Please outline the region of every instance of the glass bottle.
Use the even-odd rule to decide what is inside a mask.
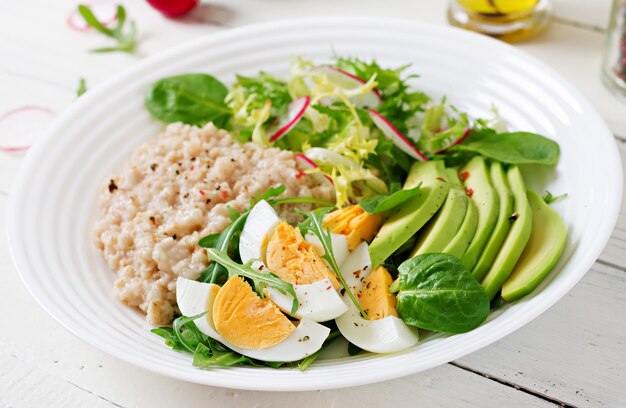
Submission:
[[[551,7],[550,0],[450,0],[448,11],[448,20],[452,25],[491,36],[509,42],[516,42],[524,40],[536,34],[546,27],[549,21]]]
[[[613,0],[613,4],[607,32],[602,71],[604,82],[610,89],[626,98],[626,0]]]

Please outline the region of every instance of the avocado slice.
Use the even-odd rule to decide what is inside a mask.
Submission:
[[[454,169],[446,169],[447,179],[451,184],[450,189],[444,203],[437,213],[425,226],[418,234],[418,241],[409,258],[426,253],[440,253],[456,235],[460,228],[464,220],[467,210],[469,199],[464,190],[456,172]]]
[[[467,269],[472,271],[484,249],[488,239],[498,220],[498,195],[491,185],[491,181],[487,169],[487,165],[482,157],[476,156],[471,160],[462,168],[460,173],[465,184],[465,190],[476,206],[478,213],[478,226],[470,244],[461,260]]]
[[[418,195],[392,211],[370,245],[369,250],[373,267],[380,265],[394,252],[413,236],[436,213],[443,203],[449,191],[450,184],[446,179],[445,167],[442,161],[428,161],[426,162],[415,162],[412,166],[403,188],[408,189],[415,187],[421,182],[421,188]]]
[[[499,198],[499,212],[497,222],[481,254],[477,263],[472,272],[473,276],[480,282],[488,271],[505,239],[510,227],[509,217],[513,214],[513,207],[514,203],[513,196],[509,188],[502,166],[499,162],[493,162],[490,166],[490,172],[491,180]]]
[[[500,289],[511,273],[530,237],[532,226],[532,211],[527,198],[525,184],[518,166],[511,166],[507,172],[507,179],[514,197],[514,212],[509,218],[512,224],[503,244],[481,284],[490,299],[492,299]]]
[[[442,252],[451,255],[455,256],[460,259],[461,259],[463,255],[469,246],[475,234],[478,224],[478,211],[474,203],[470,200],[468,200],[467,210],[462,224],[457,233],[444,249]]]
[[[502,287],[502,297],[509,302],[517,299],[533,291],[549,273],[557,263],[566,245],[566,227],[559,214],[550,207],[535,191],[527,190],[527,196],[532,212],[532,230],[530,238],[523,251],[511,274]]]

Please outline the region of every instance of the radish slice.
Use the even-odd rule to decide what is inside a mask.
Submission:
[[[269,142],[274,142],[280,139],[296,126],[298,122],[302,119],[306,110],[310,106],[311,99],[308,95],[294,99],[288,106],[287,113],[285,117],[278,126],[278,129],[269,138]]]
[[[315,71],[320,72],[340,83],[344,84],[349,88],[355,88],[364,84],[368,82],[367,81],[357,76],[337,67],[324,65],[314,68]],[[354,98],[353,102],[357,104],[359,107],[366,108],[375,108],[382,104],[383,100],[381,92],[375,88],[370,92],[362,96]]]
[[[396,146],[416,160],[424,161],[428,161],[428,158],[394,127],[386,118],[376,111],[372,109],[373,110],[369,110],[369,115],[378,129],[380,129],[385,136],[393,141]]]
[[[318,169],[319,167],[318,165],[304,154],[299,153],[294,155],[294,158],[298,167],[305,169]],[[320,183],[326,180],[333,184],[334,184],[332,180],[328,175],[321,173],[311,173],[310,175],[314,177]]]
[[[451,147],[457,145],[461,143],[469,136],[471,129],[472,128],[468,127],[464,130],[464,133],[456,140],[443,148],[436,152],[436,154],[440,154],[444,153]]]
[[[24,106],[12,110],[5,113],[0,116],[0,151],[5,152],[20,152],[29,149],[32,142],[45,130],[57,113],[48,108],[39,106]]]
[[[98,2],[93,2],[85,3],[85,5],[91,9],[94,14],[104,26],[108,26],[117,21],[117,6],[111,1],[100,1]],[[66,20],[67,25],[73,30],[82,32],[92,29],[84,20],[78,11],[78,8],[74,8],[72,12],[68,16]]]

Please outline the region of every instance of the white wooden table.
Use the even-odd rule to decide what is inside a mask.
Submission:
[[[608,246],[583,280],[553,308],[517,332],[476,353],[426,372],[384,383],[340,390],[293,394],[234,391],[186,383],[152,374],[112,358],[75,338],[44,312],[27,292],[11,262],[4,232],[0,237],[0,407],[106,407],[169,406],[199,407],[214,406],[289,406],[310,407],[327,406],[356,407],[382,405],[444,407],[512,407],[525,406],[626,407],[626,204]],[[217,0],[205,3],[191,17],[178,22],[167,21],[140,0],[123,0],[132,19],[136,20],[141,34],[137,55],[116,54],[94,55],[85,51],[107,41],[97,34],[72,32],[64,22],[76,3],[50,0],[1,1],[0,6],[0,113],[25,104],[43,105],[60,112],[74,101],[78,78],[83,76],[91,87],[144,57],[207,33],[255,22],[306,15],[381,15],[446,24],[444,0]],[[572,81],[601,112],[617,138],[622,160],[626,160],[626,104],[620,103],[600,84],[599,69],[610,0],[555,0],[555,19],[546,33],[518,47],[546,62]],[[6,207],[14,177],[24,156],[0,153],[0,230],[4,231]]]

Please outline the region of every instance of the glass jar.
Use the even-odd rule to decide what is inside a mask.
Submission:
[[[613,4],[607,33],[602,70],[604,82],[610,89],[622,96],[626,97],[626,0],[613,0]]]
[[[509,42],[516,42],[524,40],[536,34],[546,27],[549,21],[551,7],[550,0],[450,0],[448,11],[448,20],[452,25],[491,36]]]

